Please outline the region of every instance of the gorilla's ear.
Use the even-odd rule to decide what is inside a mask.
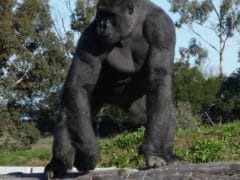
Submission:
[[[131,16],[134,12],[134,4],[133,0],[128,0],[127,6],[129,11],[129,13]]]

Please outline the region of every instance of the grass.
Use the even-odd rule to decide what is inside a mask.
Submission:
[[[234,122],[236,123],[231,123],[220,126],[221,125],[216,125],[211,127],[209,126],[204,127],[204,126],[200,127],[195,131],[193,132],[189,130],[179,130],[175,139],[175,153],[186,160],[192,162],[197,163],[204,162],[225,161],[229,161],[240,160],[240,122]]]
[[[50,151],[50,149],[46,149],[42,150],[38,149],[40,150],[23,150],[11,152],[5,151],[1,151],[0,154],[1,154],[0,161],[0,165],[9,166],[14,166],[12,165],[19,166],[29,166],[37,166],[46,165],[46,164],[49,160],[51,156]]]
[[[221,125],[209,126],[201,126],[194,130],[190,130],[178,129],[174,141],[175,142],[174,153],[184,159],[191,162],[198,163],[202,162],[227,161],[240,160],[240,121],[227,124],[220,126]],[[138,154],[138,148],[141,144],[144,133],[144,128],[141,128],[137,131],[132,133],[126,132],[110,138],[100,139],[99,142],[101,150],[101,156],[98,167],[108,167],[112,166],[119,167],[143,167],[145,164],[143,156]],[[0,151],[0,165],[20,165],[22,166],[27,165],[31,166],[46,165],[51,158],[51,148],[52,138],[45,138],[40,140],[37,144],[33,146],[31,150],[13,151],[15,152]]]

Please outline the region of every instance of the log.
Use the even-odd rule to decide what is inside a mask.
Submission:
[[[154,169],[115,169],[97,170],[91,171],[87,174],[83,174],[75,172],[71,172],[63,179],[76,180],[180,180],[184,179],[189,180],[240,180],[240,161],[235,162],[217,162],[213,163],[193,164],[184,164],[176,166],[165,166],[160,168]],[[32,173],[28,174],[20,173],[10,173],[6,175],[0,175],[0,179],[6,179],[10,180],[21,179],[34,179],[38,180],[40,179],[44,179],[44,175],[41,173]]]

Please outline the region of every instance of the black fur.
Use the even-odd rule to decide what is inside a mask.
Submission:
[[[174,25],[168,15],[159,7],[148,0],[99,0],[97,7],[97,14],[95,19],[83,33],[79,41],[74,58],[64,85],[61,98],[61,106],[60,113],[56,127],[53,146],[53,157],[51,161],[44,170],[49,177],[56,177],[63,176],[73,165],[80,171],[87,171],[95,168],[99,157],[99,153],[97,141],[92,126],[92,121],[96,116],[104,103],[109,103],[114,104],[120,107],[131,115],[146,122],[146,132],[142,147],[142,151],[145,155],[147,166],[152,167],[158,167],[172,161],[173,140],[175,132],[175,122],[173,116],[172,93],[172,68],[174,56],[175,42],[175,30]]]

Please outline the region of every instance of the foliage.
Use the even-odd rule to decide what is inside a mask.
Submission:
[[[76,2],[76,6],[75,10],[72,14],[71,17],[71,28],[75,31],[77,31],[82,32],[92,21],[95,14],[95,10],[96,0],[77,0]]]
[[[138,129],[138,131],[130,133],[126,131],[120,135],[117,135],[116,137],[100,141],[101,150],[102,152],[102,156],[101,158],[98,166],[103,167],[101,166],[108,167],[112,167],[110,166],[119,167],[130,167],[128,166],[135,167],[143,167],[145,162],[143,156],[139,154],[139,148],[140,144],[142,141],[144,134],[145,129],[142,127]]]
[[[217,125],[210,127],[199,127],[197,131],[193,132],[189,131],[182,131],[178,132],[178,137],[185,136],[189,136],[192,142],[186,149],[183,145],[177,144],[175,148],[175,153],[186,160],[196,163],[206,162],[234,160],[240,160],[240,150],[239,152],[240,146],[239,136],[240,130],[240,123],[238,122],[232,123],[226,124],[222,126]]]
[[[190,67],[190,64],[187,62],[180,61],[175,63],[174,69],[175,75],[175,87],[174,89],[175,99],[178,103],[179,101],[184,102],[190,102],[190,103],[192,107],[192,111],[196,114],[196,113],[200,113],[205,110],[206,107],[210,106],[215,103],[217,99],[216,95],[220,88],[221,83],[220,82],[219,78],[211,77],[206,79],[197,67]]]
[[[47,1],[39,0],[32,0],[14,1],[8,0],[0,3],[0,24],[2,28],[0,30],[0,75],[0,104],[6,107],[10,113],[19,112],[18,121],[24,119],[35,121],[39,121],[43,119],[47,121],[52,118],[51,114],[53,114],[56,108],[57,100],[56,92],[65,77],[69,62],[68,49],[71,43],[64,44],[60,38],[58,38],[53,30],[53,23],[50,12],[49,6]],[[41,117],[43,112],[51,111],[50,116]]]
[[[240,96],[239,92],[240,86],[240,68],[234,73],[233,73],[228,77],[226,77],[223,83],[219,93],[221,95],[222,101],[222,107],[223,109],[228,111],[231,110],[238,112],[239,112],[240,108]],[[239,113],[238,115],[240,115]]]
[[[183,47],[180,47],[179,51],[181,56],[181,60],[188,61],[190,61],[193,56],[194,58],[195,64],[200,65],[202,64],[205,59],[207,59],[208,55],[208,50],[202,47],[201,43],[196,40],[196,38],[192,38],[189,42],[189,46],[187,48]]]
[[[174,150],[175,154],[184,159],[190,162],[199,163],[203,162],[222,161],[240,160],[240,143],[239,139],[240,129],[240,122],[237,121],[232,123],[222,125],[206,126],[200,126],[196,129],[193,130],[189,129],[178,129],[176,134]],[[145,162],[143,156],[138,154],[138,148],[142,140],[144,133],[144,127],[135,132],[125,132],[114,137],[101,139],[99,141],[101,152],[101,158],[98,167],[145,167]],[[48,148],[44,149],[40,148],[35,148],[31,151],[27,150],[8,152],[10,151],[0,151],[1,155],[0,160],[0,165],[45,165],[51,159],[51,141],[48,141]]]
[[[33,123],[25,122],[19,120],[19,112],[11,113],[7,110],[1,107],[0,112],[0,120],[1,118],[0,125],[0,149],[3,150],[12,150],[25,149],[29,149],[31,144],[35,143],[38,141],[40,134]]]
[[[141,123],[134,119],[130,119],[127,114],[118,107],[112,105],[108,105],[103,108],[101,119],[98,123],[97,121],[99,127],[98,131],[98,135],[101,137],[104,137],[116,134],[118,134],[125,131],[126,130],[133,131],[138,129],[141,125]]]
[[[174,69],[175,75],[175,86],[174,90],[175,98],[177,101],[181,101],[185,102],[189,101],[193,106],[193,110],[195,111],[199,111],[200,107],[198,106],[200,106],[199,102],[201,102],[201,98],[203,97],[202,85],[204,80],[204,78],[201,72],[195,67],[190,67],[190,65],[188,62],[184,62],[180,61],[180,62],[175,63]]]
[[[188,102],[183,102],[179,101],[181,102],[177,102],[177,109],[175,117],[177,126],[177,128],[188,129],[195,129],[201,124],[201,120],[198,116],[193,114],[191,104]]]
[[[175,98],[177,107],[179,112],[184,112],[184,110],[179,108],[183,107],[177,103],[185,103],[190,103],[191,109],[194,115],[200,115],[201,120],[205,123],[211,124],[218,123],[222,123],[236,119],[240,117],[239,111],[240,107],[239,103],[240,101],[239,91],[240,87],[239,83],[240,81],[240,71],[239,69],[228,77],[226,77],[222,80],[221,78],[217,77],[211,77],[205,78],[201,72],[195,67],[190,67],[189,63],[180,61],[180,62],[175,63]],[[186,121],[189,118],[185,118]]]
[[[216,121],[223,121],[220,119],[229,120],[227,121],[232,120],[240,117],[240,96],[239,92],[240,86],[240,69],[237,70],[237,71],[233,73],[228,77],[225,78],[217,95],[218,95],[218,100],[212,111],[215,111],[215,117]]]

